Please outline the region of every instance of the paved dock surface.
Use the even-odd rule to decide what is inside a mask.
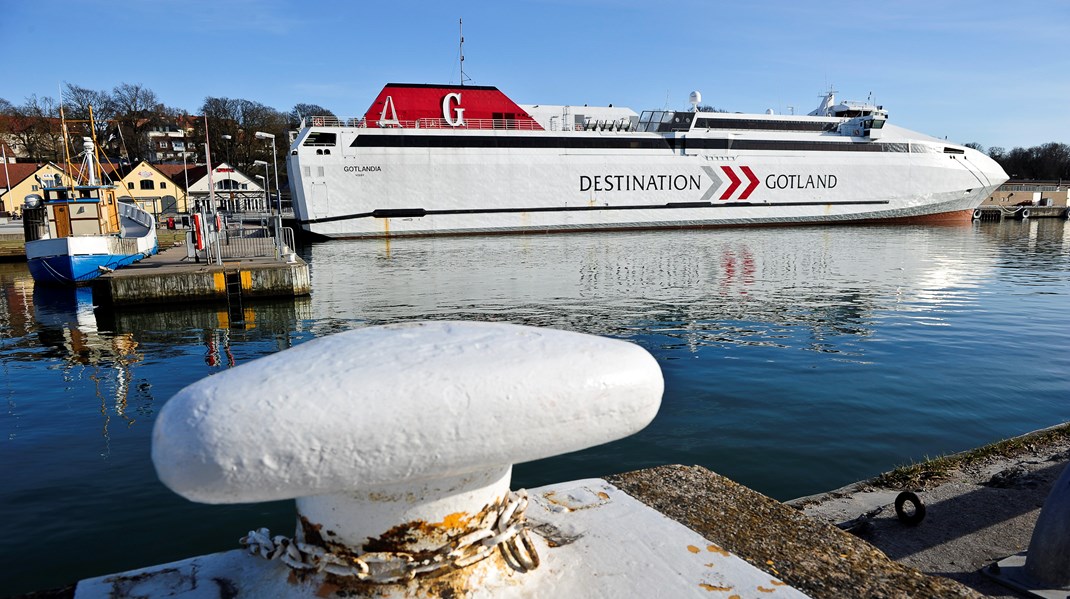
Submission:
[[[812,517],[699,466],[663,466],[607,477],[608,481],[669,517],[691,528],[707,539],[814,598],[940,598],[981,597],[976,591],[948,578],[927,575],[893,560],[873,545],[840,530],[829,522]]]
[[[1051,489],[1070,459],[1070,439],[1065,435],[1033,441],[1027,434],[1017,455],[984,455],[965,464],[944,469],[933,479],[918,481],[912,488],[927,507],[925,519],[915,527],[899,524],[892,504],[902,488],[888,489],[866,481],[823,494],[790,502],[811,518],[831,523],[840,523],[858,519],[857,534],[894,560],[923,572],[958,581],[987,596],[1013,598],[1024,596],[982,575],[980,570],[1001,559],[1027,549],[1041,508]]]
[[[109,273],[92,281],[94,303],[98,305],[121,305],[199,301],[227,301],[239,290],[242,298],[271,297],[292,297],[307,295],[312,292],[308,264],[295,255],[293,262],[260,256],[226,258],[221,265],[188,258],[185,246],[162,248],[158,254]],[[229,276],[234,278],[234,287],[228,280]]]
[[[193,270],[209,271],[213,269],[218,269],[219,265],[209,263],[204,260],[197,262],[187,257],[185,246],[173,247],[165,247],[161,244],[160,250],[157,254],[117,270],[108,275],[117,278],[142,275],[149,271],[157,273],[174,272],[187,272]],[[252,265],[263,266],[286,265],[283,261],[277,260],[272,256],[267,257],[253,257],[227,258],[223,260],[223,266]]]

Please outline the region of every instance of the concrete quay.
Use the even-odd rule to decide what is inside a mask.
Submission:
[[[196,301],[234,302],[247,298],[280,297],[295,297],[311,294],[311,285],[308,264],[298,257],[294,257],[292,262],[277,260],[273,257],[246,257],[225,259],[221,265],[193,261],[187,257],[185,247],[174,247],[162,251],[156,255],[97,278],[91,282],[94,303],[103,306],[157,304]]]
[[[328,596],[510,596],[835,597],[979,597],[978,592],[956,581],[890,559],[889,554],[830,520],[771,499],[702,467],[669,466],[521,491],[509,492],[510,464],[606,442],[641,429],[658,410],[663,384],[657,364],[645,351],[626,343],[573,333],[498,323],[430,322],[367,327],[318,339],[193,383],[166,403],[154,426],[152,459],[161,481],[181,496],[203,503],[245,503],[294,498],[300,522],[294,539],[258,528],[240,541],[245,548],[80,581],[75,597]],[[883,488],[917,487],[912,477],[887,476]],[[418,452],[391,460],[398,448],[435,447],[434,453]],[[277,383],[290,377],[304,381],[298,390]],[[315,437],[316,444],[286,442]]]
[[[822,494],[792,500],[788,505],[814,520],[840,525],[903,566],[961,583],[984,596],[1012,599],[1027,596],[995,582],[989,574],[993,563],[1028,549],[1043,504],[1070,460],[1070,424],[1063,424],[964,452],[902,467],[877,477]],[[913,490],[926,506],[925,519],[914,527],[900,524],[892,504],[899,491]],[[1051,596],[1070,596],[1066,590]]]
[[[1011,599],[1024,596],[983,576],[980,572],[992,562],[1027,547],[1040,506],[1070,452],[1070,426],[1064,426],[1056,436],[1041,431],[969,452],[901,469],[830,492],[781,503],[700,466],[667,465],[605,477],[609,484],[785,584],[815,598],[1005,597]],[[899,491],[905,488],[915,489],[928,507],[926,519],[916,527],[899,524],[891,506]],[[75,598],[75,585],[33,594],[24,597]],[[732,594],[704,590],[695,596],[726,597]]]
[[[92,579],[39,597],[258,596],[453,596],[940,597],[1021,596],[982,577],[993,562],[1027,547],[1041,506],[1070,455],[1070,423],[907,467],[827,493],[781,503],[701,467],[669,466],[509,493],[510,463],[613,439],[645,426],[659,402],[661,381],[652,360],[626,343],[498,323],[433,323],[372,326],[319,339],[199,381],[171,399],[157,418],[152,457],[162,482],[187,499],[209,503],[245,503],[294,497],[300,518],[297,541],[252,530],[240,549]],[[902,490],[916,492],[928,513],[909,524],[892,515],[891,505]],[[354,459],[391,446],[436,447],[436,454],[416,453],[405,461]],[[474,562],[447,562],[462,549],[459,539],[488,539]],[[277,379],[299,376],[306,382],[296,391],[277,384]],[[284,442],[296,438],[317,438],[317,445]],[[434,413],[428,418],[427,397],[438,396]],[[400,380],[393,364],[409,364]],[[526,418],[516,427],[494,425]],[[257,466],[234,468],[255,458]],[[603,387],[621,385],[603,397]],[[420,578],[427,566],[437,574]]]

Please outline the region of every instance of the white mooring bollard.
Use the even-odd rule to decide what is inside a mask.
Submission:
[[[741,596],[800,597],[799,593],[599,479],[566,482],[526,492],[509,490],[512,465],[581,449],[627,436],[645,427],[656,416],[664,386],[660,369],[650,353],[631,343],[583,334],[497,323],[427,322],[364,328],[319,339],[210,377],[183,389],[164,405],[154,428],[152,458],[162,482],[186,499],[207,503],[244,503],[296,498],[298,521],[295,537],[273,536],[265,529],[249,532],[239,549],[80,582],[75,597],[318,597],[697,596],[708,596],[709,589],[751,589]]]

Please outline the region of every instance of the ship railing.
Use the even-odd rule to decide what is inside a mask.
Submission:
[[[374,121],[370,124],[366,119],[344,118],[329,116],[314,116],[304,118],[304,126],[327,127],[350,127],[365,128],[370,127],[391,128],[455,129],[500,130],[543,130],[542,126],[535,120],[500,119],[473,119],[465,118],[460,124],[455,124],[445,119],[435,118],[425,118],[413,120],[400,120],[394,123],[385,124],[381,121]]]
[[[508,130],[542,130],[541,126],[533,120],[499,119],[465,119],[459,124],[455,125],[445,119],[423,118],[415,121],[414,127],[418,128],[447,129],[485,129]]]
[[[324,116],[316,116],[304,117],[303,122],[303,127],[315,126],[316,127],[365,127],[364,119],[360,118],[342,118],[330,115]]]

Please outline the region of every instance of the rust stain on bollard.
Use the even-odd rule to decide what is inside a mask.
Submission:
[[[270,554],[281,556],[292,569],[289,579],[290,584],[309,583],[318,584],[317,595],[347,594],[376,595],[386,586],[403,589],[405,593],[432,596],[462,596],[479,587],[493,571],[498,580],[539,567],[539,559],[528,537],[524,514],[526,495],[511,493],[485,506],[478,513],[452,512],[436,523],[417,519],[397,525],[361,544],[360,551],[355,551],[335,533],[303,516],[299,516],[299,537],[294,541],[276,536]]]

